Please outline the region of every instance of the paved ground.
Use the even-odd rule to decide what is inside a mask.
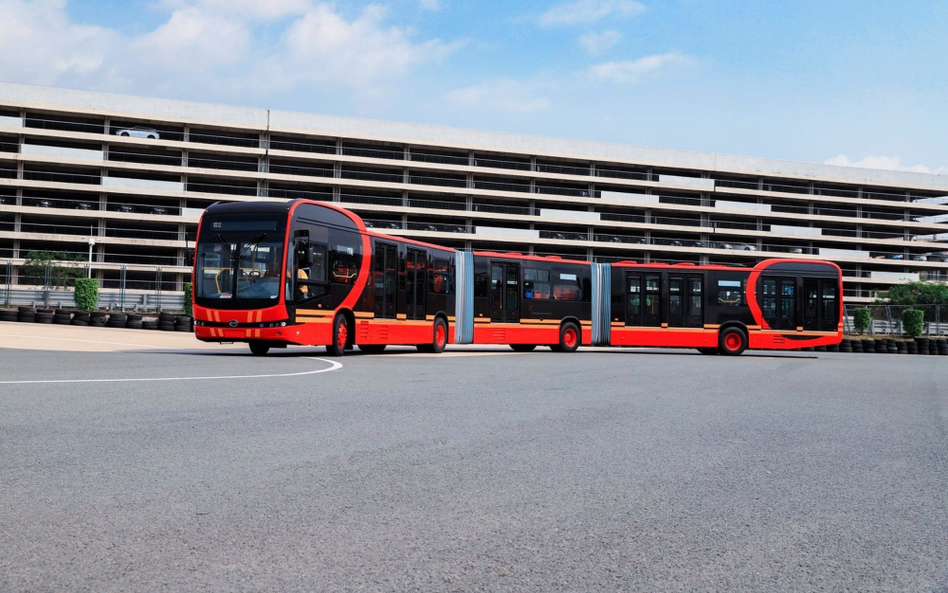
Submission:
[[[316,350],[294,350],[261,360],[233,351],[44,352],[0,348],[0,426],[0,590],[175,591],[201,589],[252,590],[467,590],[802,591],[825,590],[945,591],[948,583],[948,359],[842,354],[712,357],[683,352],[618,350],[608,353],[484,355],[483,349],[446,356],[399,354],[345,356],[338,370]],[[126,378],[156,381],[99,381]]]

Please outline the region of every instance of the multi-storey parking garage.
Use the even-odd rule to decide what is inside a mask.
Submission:
[[[625,260],[750,265],[768,256],[833,260],[843,269],[849,301],[868,301],[894,283],[917,279],[948,280],[948,176],[848,168],[669,150],[488,133],[7,84],[0,84],[0,266],[9,261],[9,283],[26,288],[38,281],[19,270],[32,250],[62,251],[86,262],[91,249],[91,271],[108,289],[124,278],[129,289],[178,291],[190,275],[189,258],[197,222],[204,208],[215,201],[305,198],[332,201],[358,212],[376,230],[466,249],[476,248],[606,261]]]

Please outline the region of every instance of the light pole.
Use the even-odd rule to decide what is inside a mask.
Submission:
[[[87,277],[91,279],[91,269],[93,253],[93,248],[96,242],[94,237],[92,234],[92,229],[90,226],[90,236],[88,237],[88,241],[89,249],[88,256]]]

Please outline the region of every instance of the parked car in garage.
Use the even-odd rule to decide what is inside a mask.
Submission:
[[[150,139],[159,139],[160,135],[158,131],[154,129],[145,127],[131,127],[127,128],[120,128],[115,131],[115,135],[125,137],[130,137]]]

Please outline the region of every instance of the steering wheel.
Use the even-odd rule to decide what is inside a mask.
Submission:
[[[260,278],[262,275],[261,271],[259,269],[255,269],[248,272],[247,273],[248,276],[254,279]]]

